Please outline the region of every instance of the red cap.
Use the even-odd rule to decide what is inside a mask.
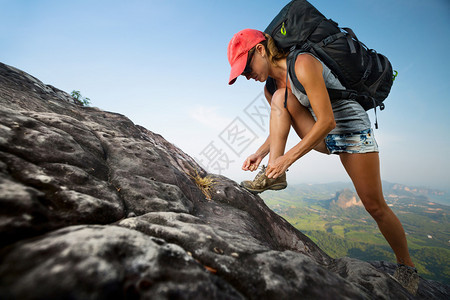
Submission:
[[[248,51],[256,45],[262,41],[266,39],[263,32],[257,30],[251,29],[245,29],[235,34],[229,43],[227,53],[229,62],[231,66],[231,71],[229,81],[229,85],[232,85],[236,80],[239,75],[241,75],[245,68],[247,62],[248,56]]]

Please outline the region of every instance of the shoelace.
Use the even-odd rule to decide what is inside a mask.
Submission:
[[[260,170],[256,176],[254,180],[256,181],[257,180],[262,176],[265,175],[266,166],[264,165],[261,166],[257,168],[260,169]]]
[[[262,176],[262,174],[266,174],[265,173],[267,166],[263,165],[257,168],[260,169],[259,173],[256,175],[255,180]],[[288,169],[284,172],[288,172],[290,170]]]
[[[409,266],[401,263],[397,263],[397,266],[400,267],[405,267],[409,270],[414,271],[412,272],[418,273],[416,268],[414,267]]]

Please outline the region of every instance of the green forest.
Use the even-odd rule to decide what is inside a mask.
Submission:
[[[335,184],[328,187],[324,185],[302,185],[290,187],[283,191],[273,192],[265,192],[261,196],[269,207],[310,238],[323,250],[333,258],[337,258],[346,256],[367,261],[384,261],[395,262],[395,257],[387,242],[379,231],[375,222],[365,210],[362,205],[351,205],[357,197],[355,192],[350,190],[348,185],[341,185]],[[405,193],[403,189],[385,189],[385,200],[399,218],[402,223],[406,233],[411,256],[421,277],[450,284],[450,229],[448,217],[450,207],[432,201],[422,193]]]

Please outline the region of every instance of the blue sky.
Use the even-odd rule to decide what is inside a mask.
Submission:
[[[226,55],[227,44],[235,32],[245,28],[264,29],[278,12],[288,1],[113,1],[0,0],[2,15],[0,19],[0,61],[23,70],[43,81],[67,92],[78,90],[92,101],[92,106],[126,115],[134,122],[160,134],[208,167],[211,172],[223,174],[237,181],[251,178],[255,175],[240,170],[243,160],[261,145],[268,133],[268,127],[260,127],[246,112],[261,101],[262,84],[240,78],[234,86],[228,86],[229,67]],[[380,129],[375,131],[380,149],[382,177],[387,181],[446,189],[450,189],[450,120],[450,84],[448,51],[450,47],[450,2],[446,0],[341,0],[311,0],[313,4],[326,16],[334,20],[344,27],[351,27],[365,44],[388,57],[399,74],[386,104],[386,109],[378,114]],[[310,153],[294,164],[287,175],[290,183],[319,183],[349,180],[337,157]],[[230,133],[233,129],[246,129],[247,135],[239,141],[231,140]],[[293,133],[289,138],[288,148],[299,141]],[[368,114],[373,120],[373,110]]]

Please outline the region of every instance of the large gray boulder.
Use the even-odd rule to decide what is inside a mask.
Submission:
[[[347,258],[331,259],[308,238],[267,207],[260,197],[250,194],[228,178],[207,173],[189,156],[157,134],[134,124],[125,116],[90,107],[82,107],[69,95],[15,68],[0,63],[0,299],[282,299],[409,299],[413,297],[388,274],[394,272],[390,263],[369,263]],[[448,298],[450,294],[448,286],[422,279],[417,298]],[[215,180],[210,200],[203,194],[192,177],[198,173],[201,177],[210,176]]]

